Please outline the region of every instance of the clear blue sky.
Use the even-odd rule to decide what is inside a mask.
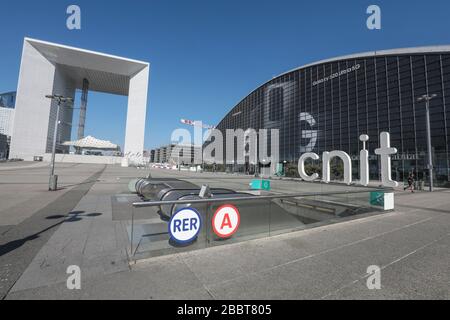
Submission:
[[[180,127],[179,118],[198,120],[214,125],[235,105],[252,90],[274,76],[309,62],[341,55],[373,50],[413,46],[450,44],[450,0],[410,1],[369,1],[361,0],[345,1],[319,0],[309,1],[179,0],[75,1],[26,1],[16,0],[3,3],[0,24],[1,53],[0,66],[0,92],[16,90],[22,44],[25,36],[151,62],[145,148],[150,148],[169,142],[172,130]],[[123,145],[127,98],[93,93],[90,97],[86,133]],[[66,27],[66,7],[71,4],[80,5],[82,12],[82,30],[70,32]],[[382,12],[382,30],[371,31],[366,28],[366,8],[371,4],[380,5]]]

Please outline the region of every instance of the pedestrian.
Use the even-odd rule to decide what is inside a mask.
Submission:
[[[411,174],[410,172],[407,180],[408,186],[404,187],[404,190],[409,189],[410,189],[413,194],[414,192],[414,175],[411,171]]]

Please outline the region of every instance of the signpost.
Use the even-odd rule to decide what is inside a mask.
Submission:
[[[224,239],[229,238],[236,233],[239,227],[240,223],[240,214],[238,210],[235,206],[227,204],[222,206],[217,209],[213,217],[212,221],[212,225],[214,233],[220,238]]]
[[[370,205],[383,208],[383,210],[393,210],[394,208],[394,194],[391,192],[370,192]]]
[[[169,233],[172,240],[179,244],[187,244],[193,242],[197,237],[201,229],[201,218],[199,213],[195,209],[189,208],[183,208],[174,214],[171,219],[169,223]]]
[[[250,185],[250,189],[255,190],[261,190],[270,191],[271,187],[270,180],[259,179],[255,179],[251,181]]]

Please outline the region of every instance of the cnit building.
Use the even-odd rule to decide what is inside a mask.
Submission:
[[[358,135],[367,134],[371,137],[368,143],[370,155],[370,178],[378,181],[380,173],[378,159],[372,151],[379,146],[379,133],[385,131],[391,133],[391,146],[399,149],[392,161],[392,177],[398,181],[404,181],[410,172],[414,172],[417,180],[427,180],[427,146],[426,137],[425,102],[419,102],[418,98],[426,94],[437,94],[430,102],[430,115],[432,150],[434,165],[435,185],[450,186],[449,155],[450,140],[450,45],[377,51],[350,55],[315,62],[285,73],[270,80],[252,92],[234,107],[216,127],[225,135],[225,129],[279,129],[279,161],[295,167],[301,153],[342,150],[348,153],[355,162],[352,175],[357,179],[359,151],[363,147]],[[234,166],[232,170],[246,170],[241,166]]]

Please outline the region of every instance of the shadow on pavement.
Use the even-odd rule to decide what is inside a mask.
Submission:
[[[96,179],[94,180],[85,181],[80,183],[75,184],[63,185],[62,186],[57,188],[57,191],[62,190],[64,190],[71,187],[78,186],[91,183],[99,182],[102,180]]]
[[[102,215],[102,213],[94,213],[84,214],[84,211],[74,211],[66,215],[57,215],[47,216],[45,219],[51,220],[64,219],[64,220],[58,222],[32,235],[25,237],[21,239],[11,241],[3,245],[0,245],[0,256],[4,255],[15,250],[23,245],[27,242],[37,239],[41,233],[43,233],[60,225],[67,222],[76,222],[81,220],[85,217],[96,217]]]

